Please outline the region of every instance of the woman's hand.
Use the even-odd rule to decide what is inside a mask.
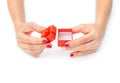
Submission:
[[[68,50],[73,50],[75,51],[70,54],[71,57],[79,55],[84,55],[96,52],[100,45],[105,31],[103,27],[101,26],[96,25],[98,24],[84,24],[80,25],[76,27],[75,26],[72,30],[74,35],[75,34],[78,33],[82,33],[85,35],[77,39],[73,40],[70,41],[66,43],[64,47]]]
[[[42,53],[43,50],[47,47],[47,48],[51,48],[53,46],[49,43],[47,43],[47,39],[45,38],[41,38],[31,37],[31,33],[34,31],[39,32],[37,33],[41,33],[45,28],[36,24],[37,23],[31,22],[29,23],[24,23],[19,25],[21,26],[17,27],[16,28],[16,34],[17,42],[18,46],[24,50],[26,52],[34,56],[37,56]]]

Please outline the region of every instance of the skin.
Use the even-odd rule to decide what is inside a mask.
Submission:
[[[102,41],[105,31],[107,23],[111,9],[112,5],[112,0],[96,0],[96,19],[95,23],[91,24],[85,24],[79,25],[75,27],[72,28],[73,34],[80,33],[86,34],[85,35],[77,39],[73,40],[70,41],[66,43],[64,47],[68,50],[73,50],[75,51],[70,54],[71,57],[81,55],[85,55],[96,52],[98,49]]]
[[[86,34],[85,35],[77,39],[66,42],[67,43],[63,46],[68,50],[73,50],[75,51],[70,54],[71,57],[81,55],[85,55],[96,52],[98,49],[102,41],[105,31],[107,24],[107,23],[111,9],[112,5],[112,0],[96,0],[96,19],[95,23],[91,24],[85,24],[79,25],[75,27],[72,28],[73,34],[80,33]],[[45,27],[35,24],[37,23],[31,22],[27,23],[25,20],[24,8],[23,1],[25,0],[8,0],[8,7],[15,27],[16,36],[18,44],[18,46],[28,53],[34,56],[37,56],[42,53],[42,52],[46,47],[50,48],[51,46],[51,44],[46,42],[48,41],[44,38],[35,38],[30,36],[30,34],[34,31],[41,33],[45,28]]]
[[[41,33],[45,28],[45,27],[35,24],[37,23],[32,22],[28,22],[28,24],[25,20],[24,8],[23,1],[24,0],[8,0],[8,6],[10,13],[11,16],[15,27],[16,37],[18,46],[26,52],[30,54],[31,55],[35,56],[35,57],[42,53],[45,48],[50,48],[52,47],[50,43],[47,43],[47,39],[45,38],[39,38],[31,37],[31,33],[34,31]]]

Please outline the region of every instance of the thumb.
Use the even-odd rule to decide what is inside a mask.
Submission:
[[[46,28],[37,24],[33,22],[31,22],[27,24],[29,25],[28,26],[32,28],[32,30],[40,33],[44,30],[46,29]]]
[[[75,34],[76,33],[80,33],[80,32],[84,34],[87,34],[90,30],[88,26],[87,28],[87,24],[82,24],[77,26],[72,28],[72,32]]]

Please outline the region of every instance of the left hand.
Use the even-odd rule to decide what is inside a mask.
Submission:
[[[40,38],[32,37],[31,35],[33,31],[34,33],[34,31],[39,33],[43,33],[41,32],[46,29],[46,28],[37,24],[33,22],[29,22],[27,23],[23,23],[17,27],[16,26],[16,31],[15,29],[16,33],[17,43],[19,47],[29,54],[35,57],[39,56],[39,54],[41,54],[45,48],[52,48],[52,44],[50,43],[47,42],[49,41],[45,38],[44,37]]]
[[[96,24],[84,24],[77,26],[73,28],[72,27],[73,34],[79,33],[83,33],[85,35],[77,39],[69,41],[70,42],[65,42],[67,43],[63,46],[68,50],[73,50],[75,51],[70,54],[71,57],[79,55],[85,55],[96,52],[100,45],[104,34],[105,30],[104,31],[105,28],[101,26],[99,26]]]

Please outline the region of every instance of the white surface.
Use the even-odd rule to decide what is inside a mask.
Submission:
[[[97,53],[86,56],[78,57],[74,58],[70,58],[66,51],[64,51],[56,47],[56,41],[52,42],[54,43],[53,49],[44,51],[41,56],[37,58],[32,57],[28,55],[19,49],[16,44],[14,29],[7,9],[6,0],[0,0],[0,83],[120,83],[120,29],[120,0],[114,0],[112,13],[103,42],[98,52]],[[58,27],[69,27],[83,23],[92,23],[94,20],[94,18],[95,0],[58,0],[25,0],[26,2],[27,21],[34,21],[41,25],[48,26],[53,24]],[[65,13],[66,11],[67,9],[67,13]],[[80,1],[79,3],[77,2]]]

